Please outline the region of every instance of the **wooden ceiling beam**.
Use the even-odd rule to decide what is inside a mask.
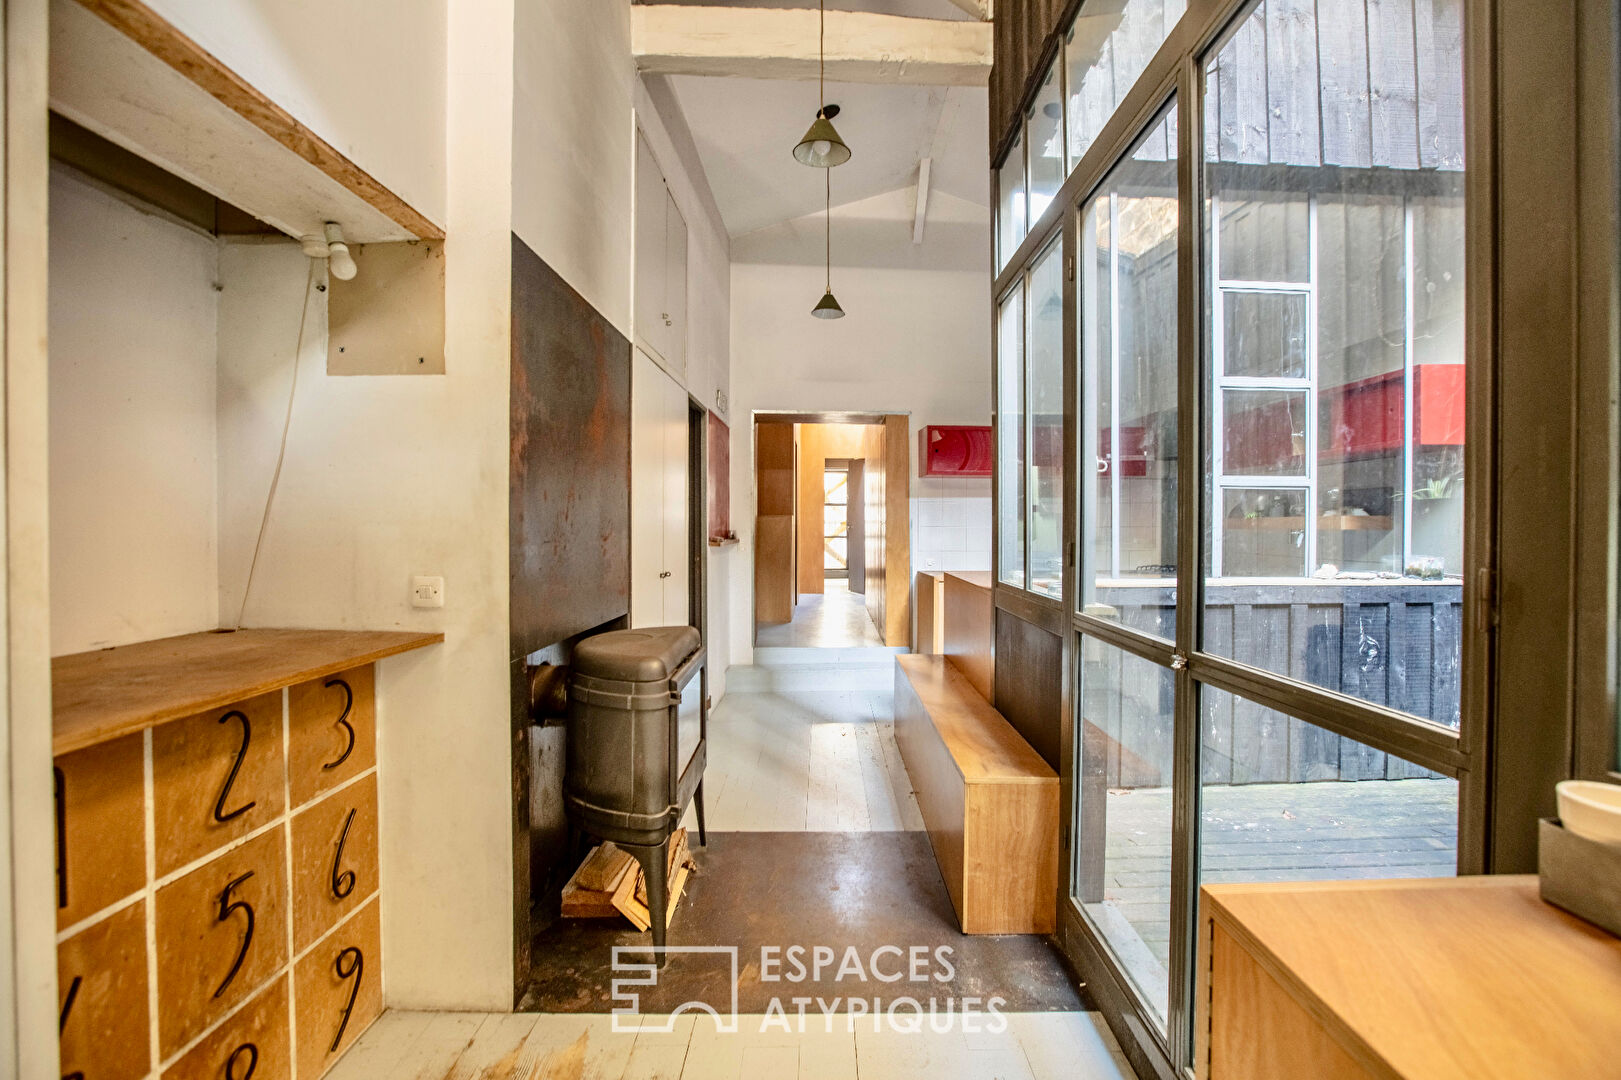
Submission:
[[[818,14],[817,10],[718,7],[669,4],[632,5],[632,48],[639,69],[645,73],[813,80],[818,74]],[[984,86],[992,65],[992,31],[989,23],[904,17],[861,12],[827,11],[826,16],[827,80],[836,82]]]

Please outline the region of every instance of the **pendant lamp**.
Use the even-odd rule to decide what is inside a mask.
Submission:
[[[819,63],[819,107],[815,120],[793,151],[796,160],[810,167],[829,168],[842,164],[850,159],[852,153],[838,134],[831,121],[839,112],[838,106],[825,104],[825,0],[822,0],[820,18]]]
[[[831,291],[831,256],[830,173],[826,173],[826,291],[821,299],[812,310],[813,316],[822,319],[836,319],[844,317],[844,312]]]

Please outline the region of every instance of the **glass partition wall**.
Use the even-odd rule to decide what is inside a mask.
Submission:
[[[1463,102],[1463,0],[1415,0],[1400,11],[1360,0],[1090,0],[1082,5],[998,169],[998,588],[1061,599],[1070,616],[1064,758],[1068,821],[1061,939],[1106,1007],[1160,1068],[1179,1071],[1191,1062],[1195,908],[1201,883],[1452,875],[1475,857],[1459,847],[1459,778],[1468,776],[1461,729],[1465,620],[1464,466],[1467,453]]]

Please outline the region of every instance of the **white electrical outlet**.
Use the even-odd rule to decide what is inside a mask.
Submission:
[[[411,601],[413,608],[442,608],[444,604],[444,578],[436,576],[414,576],[412,580]]]

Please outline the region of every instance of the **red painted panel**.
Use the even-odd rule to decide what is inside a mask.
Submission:
[[[1404,390],[1402,372],[1395,371],[1322,391],[1323,420],[1331,426],[1324,461],[1339,461],[1400,451],[1405,435],[1403,409]],[[1415,440],[1418,446],[1461,446],[1464,442],[1465,400],[1465,364],[1428,364],[1415,367]]]
[[[990,426],[930,425],[919,429],[919,475],[923,477],[988,477],[992,475],[992,430]]]

